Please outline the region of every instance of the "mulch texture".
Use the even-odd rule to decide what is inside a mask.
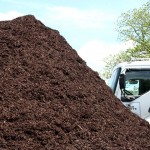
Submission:
[[[31,15],[27,15],[8,21],[1,21],[0,24],[0,150],[150,150],[150,127],[148,123],[131,112],[115,97],[110,89],[100,77],[97,73],[87,66],[85,61],[80,58],[77,53],[67,42],[63,36],[56,30],[47,27],[33,16]]]

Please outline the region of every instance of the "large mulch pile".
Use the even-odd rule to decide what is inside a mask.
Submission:
[[[99,77],[98,73],[89,68],[83,60],[79,57],[77,53],[57,31],[47,27],[38,20],[33,15],[28,15],[9,21],[1,21],[0,24],[0,150],[150,150],[150,127],[148,123],[129,111],[113,94],[109,87],[107,87],[104,81]]]

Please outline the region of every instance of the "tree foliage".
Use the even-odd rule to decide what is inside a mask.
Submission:
[[[136,45],[136,49],[134,49],[134,52],[139,52],[143,51],[147,53],[150,53],[150,17],[150,2],[145,3],[142,7],[138,9],[134,9],[122,14],[121,15],[118,20],[117,22],[117,26],[118,26],[117,30],[119,34],[119,38],[124,41],[129,41],[129,40],[133,41]]]
[[[103,78],[107,78],[106,79],[110,78],[112,71],[114,67],[115,66],[119,63],[126,61],[130,61],[131,57],[130,49],[126,51],[121,51],[120,53],[115,55],[111,55],[104,59],[105,64],[106,64],[103,70],[104,70],[102,74]]]
[[[150,57],[150,2],[148,2],[138,9],[134,9],[122,14],[121,15],[118,19],[117,24],[117,30],[119,37],[122,41],[131,41],[134,43],[135,47],[131,49],[127,49],[126,51],[122,51],[116,55],[111,55],[106,58],[105,59],[104,61],[106,64],[104,68],[103,76],[106,78],[109,78],[111,74],[113,67],[117,64],[121,62],[128,61],[132,58],[131,57],[135,58],[140,57]]]

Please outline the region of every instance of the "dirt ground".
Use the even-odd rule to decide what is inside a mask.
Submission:
[[[33,16],[28,14],[27,16],[23,16],[10,21],[1,21],[0,24],[0,150],[150,150],[150,127],[148,123],[129,111],[113,94],[111,90],[99,76],[97,72],[94,71],[86,65],[86,62],[80,58],[76,51],[69,45],[64,37],[60,35],[58,31],[47,27]]]

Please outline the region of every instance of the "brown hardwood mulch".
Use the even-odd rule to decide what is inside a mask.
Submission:
[[[67,42],[63,36],[61,36],[59,32],[46,26],[32,15],[27,15],[8,21],[0,21],[0,150],[150,150],[150,127],[148,123],[131,112],[115,97],[110,89],[100,77],[97,73],[87,66],[85,61],[81,59],[77,53]]]

